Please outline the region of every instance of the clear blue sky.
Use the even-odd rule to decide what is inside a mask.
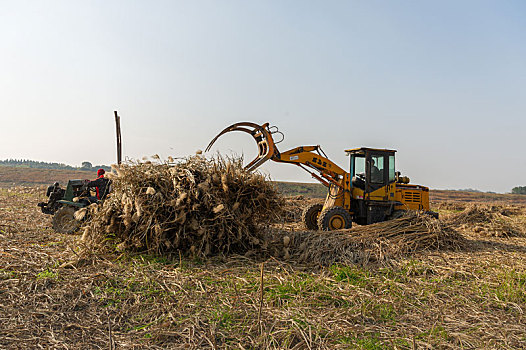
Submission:
[[[331,159],[348,169],[345,148],[363,146],[397,148],[397,168],[416,182],[435,188],[473,188],[503,192],[526,183],[526,1],[255,1],[12,1],[0,0],[0,159],[17,158],[62,162],[79,166],[82,161],[108,164],[115,161],[113,110],[117,109],[122,117],[124,155],[133,159],[152,154],[183,156],[204,148],[210,139],[229,123],[246,120],[278,125],[287,138],[280,145],[282,150],[301,145],[321,144]],[[243,152],[248,159],[255,154],[255,147],[248,135],[232,134],[221,140],[213,150]],[[266,165],[263,170],[278,180],[310,181],[310,177],[295,167],[284,164]]]

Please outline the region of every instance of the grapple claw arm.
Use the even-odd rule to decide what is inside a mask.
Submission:
[[[258,156],[244,167],[249,171],[251,171],[256,169],[268,160],[280,154],[279,153],[272,137],[272,133],[270,132],[268,123],[261,125],[250,122],[241,122],[230,125],[213,138],[205,150],[205,152],[209,151],[218,138],[229,132],[238,131],[244,132],[250,134],[256,142],[258,147]]]

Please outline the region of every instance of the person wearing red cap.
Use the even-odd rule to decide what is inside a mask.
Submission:
[[[105,171],[104,169],[100,168],[97,172],[97,179],[89,182],[87,186],[88,186],[88,190],[90,188],[95,188],[96,190],[97,200],[101,200],[105,199],[105,198],[109,192],[110,188],[109,184],[110,180],[104,177]]]

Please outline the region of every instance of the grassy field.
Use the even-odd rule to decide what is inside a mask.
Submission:
[[[469,225],[459,229],[467,239],[465,247],[458,251],[424,251],[381,263],[320,266],[269,256],[248,257],[244,256],[217,257],[205,260],[180,256],[164,258],[141,254],[106,255],[81,260],[75,259],[80,245],[78,236],[57,234],[50,230],[50,217],[39,213],[35,204],[42,199],[41,189],[0,189],[0,349],[23,349],[36,347],[74,349],[103,348],[273,349],[517,349],[526,347],[526,238],[484,235]],[[512,218],[523,228],[526,208],[519,207]],[[447,215],[456,210],[438,208],[442,215]]]
[[[50,185],[57,181],[62,185],[65,185],[69,179],[96,179],[96,172],[88,171],[66,170],[28,168],[16,167],[0,166],[0,187],[6,188],[14,186],[25,186],[46,185]]]
[[[51,230],[50,217],[39,212],[35,204],[43,199],[43,189],[38,187],[0,188],[0,349],[54,348],[59,349],[183,349],[526,349],[526,205],[522,196],[443,191],[432,191],[433,209],[439,212],[443,221],[466,239],[458,249],[424,249],[386,259],[322,265],[281,254],[266,253],[215,257],[207,259],[183,255],[164,257],[129,252],[80,255],[83,245],[79,236],[58,234]],[[321,199],[309,199],[311,185],[280,183],[282,191],[296,196],[288,200],[286,219],[272,225],[272,229],[291,236],[302,231],[299,215],[304,205]],[[45,174],[29,170],[21,182],[26,185],[42,175],[46,184],[55,181],[54,176],[90,178],[91,173],[65,172]],[[0,179],[11,179],[18,174],[1,168]],[[475,221],[447,219],[468,212]],[[495,213],[489,220],[482,214]]]
[[[318,183],[308,183],[286,182],[275,182],[279,191],[286,196],[303,196],[313,198],[325,198],[327,194],[327,190],[326,187]]]
[[[430,190],[430,198],[432,202],[437,203],[447,201],[482,203],[498,203],[517,204],[526,205],[526,195],[514,194],[499,194],[495,193],[473,192],[462,191],[444,190]]]

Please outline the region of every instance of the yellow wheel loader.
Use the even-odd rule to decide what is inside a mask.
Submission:
[[[307,230],[332,230],[350,228],[353,221],[359,224],[370,224],[387,220],[398,216],[408,210],[425,212],[438,218],[438,214],[429,211],[429,188],[419,185],[409,184],[409,178],[401,176],[395,167],[395,150],[367,148],[366,147],[344,150],[350,158],[350,172],[346,171],[329,159],[319,145],[313,146],[300,146],[280,153],[272,136],[279,132],[276,127],[269,127],[268,123],[261,125],[250,122],[240,122],[227,127],[212,140],[206,149],[207,152],[221,135],[229,132],[238,131],[250,134],[256,141],[258,148],[258,156],[245,166],[251,172],[269,160],[297,165],[306,171],[329,189],[324,205],[316,204],[305,209],[302,218]]]

